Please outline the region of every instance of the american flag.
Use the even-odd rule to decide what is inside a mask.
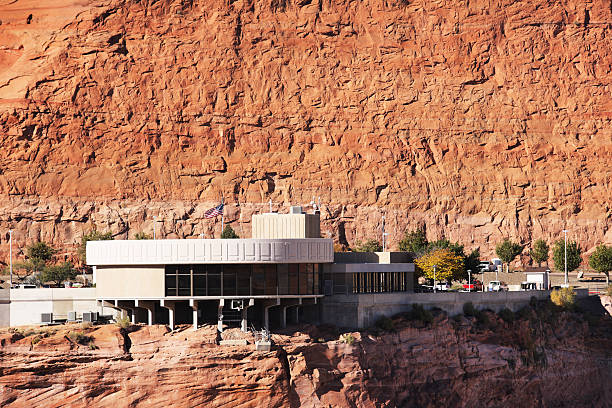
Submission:
[[[204,217],[207,218],[213,218],[219,215],[222,215],[224,204],[223,203],[219,204],[219,205],[208,210],[204,213]]]

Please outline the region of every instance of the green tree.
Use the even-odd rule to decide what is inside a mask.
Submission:
[[[370,239],[366,241],[362,243],[362,242],[358,240],[355,244],[355,248],[352,250],[355,252],[381,252],[382,250],[382,245],[375,239]]]
[[[87,242],[89,241],[110,240],[114,239],[111,232],[109,231],[103,233],[93,229],[81,237],[81,242],[77,251],[78,256],[82,264],[86,264],[86,250]]]
[[[418,229],[411,232],[406,232],[404,237],[399,243],[399,247],[400,251],[411,252],[415,254],[421,254],[428,248],[428,243],[424,229]]]
[[[567,243],[567,271],[570,272],[578,268],[581,262],[582,262],[581,253],[582,252],[580,246],[574,241],[572,241]],[[556,270],[563,272],[565,269],[565,242],[563,238],[554,243],[553,252],[553,259],[555,266]]]
[[[43,270],[40,276],[40,280],[43,282],[53,282],[59,286],[64,281],[74,279],[76,276],[76,272],[73,266],[70,262],[64,262],[63,264],[57,265],[46,266]]]
[[[479,248],[475,248],[468,256],[466,256],[464,261],[465,265],[466,272],[468,271],[466,270],[470,270],[472,274],[472,276],[477,273],[480,273],[479,265],[480,263],[480,255]],[[466,277],[467,277],[467,273],[466,273]]]
[[[435,279],[438,281],[446,280],[446,281],[462,279],[465,269],[464,258],[447,248],[439,248],[426,253],[415,260],[415,264],[423,271],[423,276],[432,279],[434,278],[434,265],[436,266],[435,271]]]
[[[606,284],[609,285],[610,283],[609,278],[609,274],[612,269],[612,246],[610,247],[602,244],[597,246],[594,252],[590,255],[589,260],[589,266],[598,272],[605,274],[606,278]]]
[[[428,246],[428,252],[437,249],[448,249],[455,253],[458,256],[465,258],[464,246],[458,243],[453,243],[447,239],[443,238],[436,241],[430,242]]]
[[[57,250],[53,248],[44,242],[37,242],[32,244],[26,248],[26,257],[32,261],[42,261],[45,263],[51,260],[53,256],[57,253]]]
[[[496,246],[496,255],[500,258],[502,262],[506,263],[507,267],[507,271],[509,271],[509,263],[513,261],[523,250],[523,246],[508,239],[506,239]]]
[[[137,240],[148,240],[152,239],[152,236],[144,232],[139,232],[134,235],[134,239]]]
[[[239,238],[239,237],[234,230],[230,225],[226,225],[223,230],[221,236],[222,239],[235,239]]]
[[[547,243],[543,239],[539,239],[535,241],[533,247],[529,253],[532,260],[538,264],[538,267],[540,267],[542,263],[548,261],[549,247]]]

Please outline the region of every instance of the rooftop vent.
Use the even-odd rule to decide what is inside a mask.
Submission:
[[[293,214],[302,214],[302,207],[300,206],[291,206],[290,213]]]

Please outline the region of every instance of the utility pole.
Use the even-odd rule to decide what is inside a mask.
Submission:
[[[433,265],[434,277],[433,292],[436,293],[436,265]]]
[[[471,270],[467,270],[468,274],[468,289],[470,293],[471,291]]]

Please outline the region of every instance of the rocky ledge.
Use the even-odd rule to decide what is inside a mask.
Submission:
[[[607,406],[612,398],[609,382],[612,377],[612,319],[608,316],[562,311],[547,303],[532,305],[515,314],[485,312],[451,318],[440,312],[411,313],[380,322],[379,327],[360,332],[344,333],[330,327],[300,326],[273,335],[274,347],[270,352],[255,352],[251,336],[243,336],[250,344],[246,346],[219,346],[215,326],[205,326],[195,331],[185,325],[172,333],[164,326],[137,326],[122,330],[114,325],[94,326],[69,325],[43,328],[4,329],[0,334],[0,405],[5,407],[124,406],[165,407],[170,401],[174,407],[210,406],[219,407],[375,407],[420,406],[492,407],[500,406],[543,407]],[[234,330],[223,336],[233,339],[240,337]]]

